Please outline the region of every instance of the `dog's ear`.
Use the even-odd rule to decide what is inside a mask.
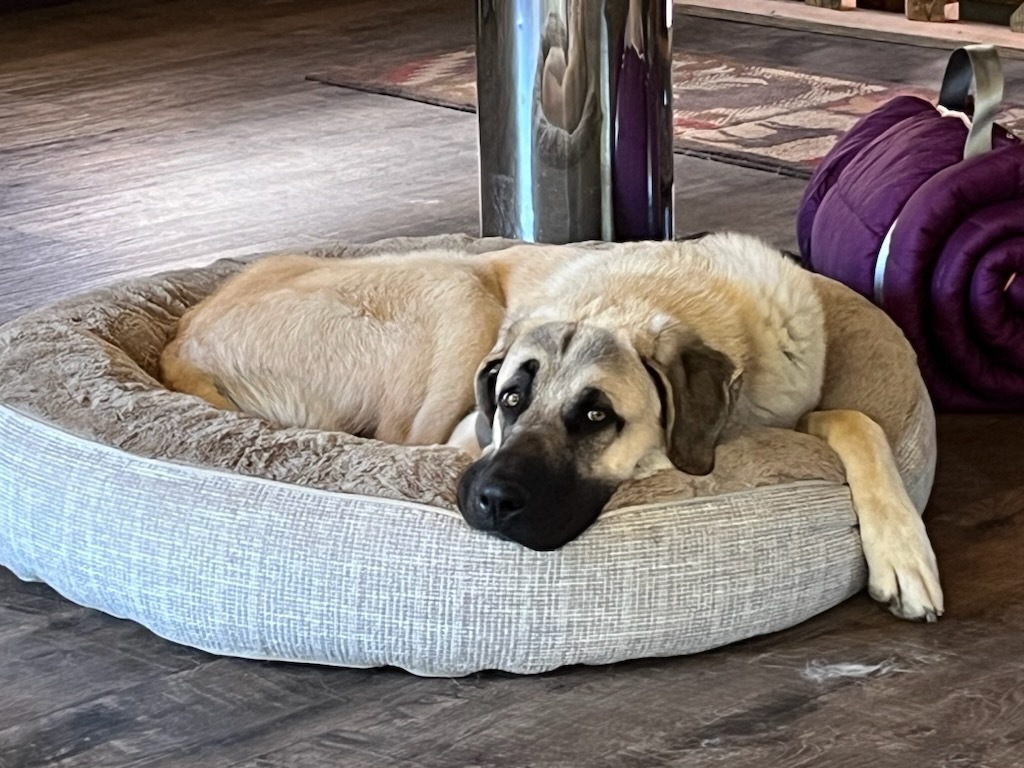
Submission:
[[[667,350],[661,351],[656,361],[647,363],[662,401],[668,457],[678,469],[692,475],[707,475],[714,467],[716,444],[726,424],[739,389],[741,377],[732,361],[724,354],[706,345],[698,338],[688,335],[670,343]]]
[[[479,445],[483,448],[492,443],[492,426],[497,406],[496,397],[496,383],[499,371],[504,361],[504,354],[497,356],[491,356],[484,360],[478,370],[475,381],[475,394],[478,413],[476,427],[476,434]]]

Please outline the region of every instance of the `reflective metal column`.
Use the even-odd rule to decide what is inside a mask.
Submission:
[[[592,239],[611,240],[666,239],[673,237],[673,182],[671,60],[672,0],[477,0],[477,44],[481,233],[555,244]]]

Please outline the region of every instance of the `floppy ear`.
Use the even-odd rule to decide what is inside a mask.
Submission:
[[[716,445],[731,412],[741,379],[732,362],[727,356],[691,336],[683,342],[659,366],[649,366],[661,380],[660,395],[664,389],[663,412],[667,412],[666,437],[668,457],[678,469],[692,475],[708,474],[714,467]]]
[[[475,381],[475,394],[478,412],[476,427],[476,434],[479,445],[484,448],[492,442],[492,426],[497,405],[496,400],[496,382],[499,370],[504,361],[504,353],[497,357],[490,357],[483,362],[478,370]]]

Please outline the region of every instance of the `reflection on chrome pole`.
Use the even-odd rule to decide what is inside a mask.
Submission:
[[[555,244],[593,239],[612,240],[665,239],[673,237],[673,184],[671,54],[672,0],[477,0],[477,46],[481,220],[481,233]]]

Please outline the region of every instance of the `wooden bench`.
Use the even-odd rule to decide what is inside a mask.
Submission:
[[[961,19],[1007,25],[1015,32],[1024,32],[1024,4],[1017,0],[959,0]],[[945,6],[958,0],[877,0],[857,0],[857,6],[879,10],[903,10],[909,20],[946,22]],[[842,10],[843,0],[805,0],[806,5]]]

